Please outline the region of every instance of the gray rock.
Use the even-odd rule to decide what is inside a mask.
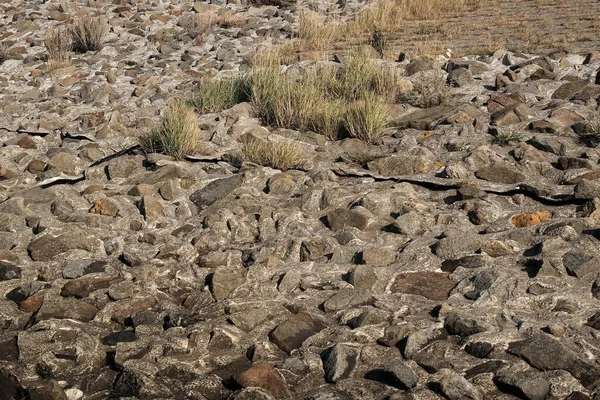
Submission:
[[[446,260],[456,260],[471,254],[480,249],[484,242],[482,236],[469,232],[464,232],[462,235],[452,234],[439,240],[433,247],[434,253],[439,257]]]
[[[586,179],[582,179],[579,183],[577,183],[574,189],[574,195],[575,199],[579,199],[592,200],[595,198],[600,197],[600,183]]]
[[[447,79],[447,83],[452,86],[458,87],[462,87],[467,86],[473,84],[474,81],[472,73],[469,69],[463,68],[456,68],[451,71],[448,75]]]
[[[489,330],[485,324],[479,322],[477,318],[464,316],[456,314],[452,314],[447,316],[444,322],[444,327],[449,333],[453,335],[457,335],[465,337],[479,333]]]
[[[348,378],[351,374],[356,366],[358,353],[355,348],[345,344],[336,344],[336,345],[324,351],[322,355],[323,362],[323,366],[325,373],[325,379],[329,382],[335,383],[340,380]]]
[[[77,249],[92,251],[93,249],[93,245],[83,232],[73,229],[56,236],[48,234],[38,238],[32,241],[27,248],[31,258],[35,261],[49,261],[56,256],[64,253],[70,250]]]
[[[278,325],[269,335],[271,341],[277,345],[282,350],[289,353],[293,350],[300,348],[303,342],[307,339],[325,328],[325,325],[305,312],[299,312]]]
[[[0,281],[12,280],[13,279],[21,279],[21,268],[10,263],[4,261],[0,261]]]
[[[502,392],[513,394],[521,399],[528,400],[545,400],[550,391],[550,383],[541,377],[529,377],[521,375],[509,374],[502,374],[494,377],[494,382]]]
[[[396,388],[403,390],[409,390],[415,388],[418,384],[419,378],[410,366],[403,360],[398,359],[391,362],[384,367],[383,371],[388,374],[389,383]]]
[[[366,209],[360,206],[349,209],[339,208],[332,211],[327,214],[327,219],[330,229],[335,232],[350,227],[354,227],[360,230],[365,230],[371,221],[372,214]]]
[[[395,156],[380,158],[367,164],[369,169],[375,171],[379,174],[385,176],[396,176],[422,174],[426,174],[435,170],[436,168],[431,160],[423,156],[402,155],[404,156]]]
[[[480,391],[462,376],[451,374],[452,375],[447,375],[441,379],[440,384],[441,390],[448,399],[453,400],[483,400],[483,396]]]
[[[578,379],[583,386],[587,388],[592,388],[596,386],[600,383],[600,368],[590,363],[576,354],[558,341],[545,334],[537,334],[529,338],[518,342],[510,342],[507,352],[522,358],[534,367],[542,371],[559,370],[565,370]]]
[[[524,182],[526,179],[526,175],[521,172],[509,167],[500,165],[494,165],[489,167],[483,168],[477,171],[475,174],[477,178],[489,181],[496,183],[509,184],[514,184]]]
[[[238,267],[228,267],[224,266],[222,267],[218,267],[214,273],[211,280],[210,287],[211,292],[216,299],[221,299],[226,298],[238,287],[244,284],[246,280],[246,272],[244,268]]]
[[[66,267],[63,270],[63,277],[67,279],[72,279],[80,277],[87,274],[103,272],[105,271],[106,261],[100,260],[75,260],[68,263]]]
[[[233,176],[213,181],[208,184],[204,187],[192,193],[189,198],[196,206],[202,209],[207,207],[224,198],[236,189],[243,184],[243,176],[239,174]]]

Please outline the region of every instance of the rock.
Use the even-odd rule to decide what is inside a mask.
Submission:
[[[406,361],[398,359],[400,360],[395,360],[385,365],[383,369],[384,375],[385,383],[402,390],[410,390],[418,386],[419,378],[412,368],[408,365]]]
[[[423,156],[395,156],[380,158],[367,164],[369,169],[375,171],[379,174],[385,176],[396,176],[422,174],[428,174],[436,169],[432,161]]]
[[[437,301],[443,301],[448,299],[450,293],[457,284],[449,278],[449,273],[427,272],[401,273],[396,277],[390,289],[392,293],[406,293],[425,297],[430,300]]]
[[[552,95],[552,99],[557,99],[568,100],[574,97],[585,88],[588,84],[588,82],[584,80],[576,80],[567,82],[562,85],[557,89],[556,89]]]
[[[323,366],[325,373],[325,378],[327,382],[335,383],[336,382],[343,379],[349,378],[351,374],[356,366],[358,353],[355,348],[345,344],[339,344],[339,343],[324,351],[321,356],[323,361]]]
[[[16,376],[6,368],[2,367],[0,370],[0,388],[2,389],[0,393],[0,399],[5,400],[10,400],[25,399],[29,397],[28,392],[20,383]]]
[[[407,76],[411,76],[419,72],[427,71],[433,69],[433,67],[431,63],[426,61],[426,60],[421,59],[417,59],[412,61],[411,61],[409,65],[406,67],[406,74]]]
[[[75,260],[68,263],[66,267],[63,270],[63,278],[72,279],[80,277],[89,274],[94,273],[105,272],[106,261],[100,260]]]
[[[494,377],[494,382],[502,392],[513,394],[522,399],[531,400],[545,400],[550,391],[550,383],[541,377],[536,378],[534,377],[530,378],[522,375],[508,374],[501,374]]]
[[[451,374],[443,377],[440,382],[440,386],[442,391],[447,398],[451,400],[483,400],[483,396],[480,391],[462,376]]]
[[[600,259],[592,255],[580,252],[571,251],[564,254],[562,258],[563,264],[569,275],[582,279],[583,277],[598,273],[600,270]]]
[[[487,331],[488,327],[484,324],[480,323],[476,318],[463,316],[456,314],[451,314],[446,317],[444,324],[444,328],[452,335],[457,335],[465,337],[479,333]]]
[[[226,298],[238,287],[244,284],[246,280],[246,272],[243,268],[237,267],[228,267],[225,266],[217,268],[212,277],[210,285],[211,292],[216,299],[221,299]]]
[[[518,104],[518,105],[507,107],[493,113],[490,117],[490,125],[502,127],[528,121],[534,117],[535,117],[535,112],[525,104]]]
[[[315,261],[319,259],[324,256],[328,248],[327,242],[312,240],[314,239],[307,239],[302,242],[300,249],[300,261]]]
[[[373,269],[371,266],[361,265],[357,265],[354,269],[349,276],[348,282],[353,285],[355,289],[362,290],[367,290],[373,286],[377,280],[377,276],[373,273]]]
[[[579,199],[592,200],[600,197],[600,183],[584,179],[577,183],[574,189],[574,195],[575,199]]]
[[[195,205],[201,209],[205,208],[224,198],[243,184],[243,176],[239,174],[233,176],[213,181],[208,184],[204,187],[192,193],[189,198]]]
[[[456,110],[456,105],[442,104],[441,105],[423,109],[419,109],[399,118],[395,119],[390,122],[390,126],[397,126],[400,128],[411,128],[421,130],[430,130],[435,128],[439,123],[443,121],[452,113]]]
[[[350,209],[339,208],[332,211],[327,214],[327,219],[330,229],[335,232],[350,227],[354,227],[360,230],[366,230],[371,220],[371,213],[363,207],[358,206]]]
[[[83,277],[77,278],[66,283],[61,290],[61,295],[65,297],[69,297],[84,298],[94,291],[107,288],[114,283],[120,282],[124,279],[120,277],[89,277],[85,276]]]
[[[78,249],[90,251],[93,251],[93,246],[84,233],[74,228],[73,230],[60,234],[56,236],[48,234],[33,240],[27,248],[30,256],[34,261],[50,261],[56,256],[64,253],[70,250]]]
[[[511,217],[510,221],[515,227],[520,228],[532,226],[537,225],[546,220],[552,218],[552,213],[547,211],[539,211],[541,212],[528,213],[524,213],[516,215]]]
[[[475,174],[477,178],[489,181],[496,183],[507,184],[513,184],[520,183],[526,181],[526,175],[521,172],[509,167],[500,165],[492,165],[492,166],[484,168],[478,170]]]
[[[396,261],[397,253],[397,249],[394,247],[382,247],[380,248],[369,248],[365,249],[361,252],[360,257],[363,263],[371,267],[378,267],[390,265]]]
[[[307,339],[325,328],[324,324],[304,312],[299,312],[286,320],[280,324],[270,333],[269,338],[282,350],[289,353],[293,350],[300,348],[303,342]]]
[[[52,380],[50,381],[44,382],[41,386],[37,386],[30,391],[30,400],[70,400],[57,381]]]
[[[559,370],[564,370],[568,372],[577,379],[585,388],[595,388],[600,382],[600,368],[592,364],[585,360],[556,340],[545,334],[537,334],[525,340],[510,343],[507,352],[522,358],[534,367],[542,371]]]
[[[277,399],[290,398],[292,395],[282,375],[276,370],[268,364],[254,364],[252,367],[241,374],[236,379],[237,383],[244,387],[258,387],[267,391]]]
[[[462,87],[467,86],[473,84],[474,81],[472,72],[468,69],[464,68],[456,68],[451,71],[448,75],[447,79],[447,83],[452,86],[458,87]]]
[[[21,268],[10,263],[0,260],[0,281],[3,281],[15,279],[20,279],[22,275],[21,274]]]
[[[456,260],[474,253],[481,248],[484,242],[482,236],[468,232],[464,232],[462,235],[452,234],[437,241],[432,248],[434,253],[439,257],[445,260]]]
[[[96,307],[81,300],[69,297],[65,298],[46,297],[35,318],[36,322],[47,320],[52,318],[63,319],[72,319],[83,322],[88,322],[93,320],[98,311]]]
[[[158,220],[164,217],[164,207],[160,201],[152,195],[147,195],[142,197],[141,201],[138,203],[138,207],[141,213],[144,217],[147,222],[153,222]]]
[[[485,342],[469,342],[465,347],[465,351],[469,354],[475,357],[480,358],[486,358],[493,351],[494,347],[491,343]]]

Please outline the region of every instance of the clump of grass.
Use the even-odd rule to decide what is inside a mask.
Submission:
[[[338,29],[338,25],[335,23],[325,23],[317,12],[310,10],[302,10],[299,15],[299,37],[302,41],[303,47],[306,50],[323,50],[330,49],[333,42],[339,34]]]
[[[278,68],[269,67],[255,70],[252,75],[252,101],[260,117],[265,124],[282,128],[289,128],[302,130],[307,128],[307,122],[321,101],[322,96],[317,86],[305,84],[301,81],[295,81],[288,76],[281,74]]]
[[[501,146],[507,146],[511,145],[516,142],[520,141],[520,137],[516,132],[512,131],[511,132],[499,133],[491,139],[491,143],[494,144]]]
[[[104,45],[104,39],[108,31],[108,25],[105,18],[96,16],[85,16],[75,20],[71,28],[71,32],[73,43],[73,47],[74,51],[82,53],[89,51],[101,51]]]
[[[326,101],[321,103],[309,120],[308,124],[308,128],[316,133],[324,135],[328,140],[335,140],[340,138],[343,134],[345,109],[345,103],[340,101]]]
[[[244,156],[247,161],[264,166],[282,170],[287,170],[291,169],[302,168],[306,162],[304,153],[301,147],[289,141],[278,141],[274,142],[261,140],[252,140],[244,145],[243,150]]]
[[[185,102],[181,100],[172,100],[166,107],[160,126],[141,139],[142,148],[148,153],[163,153],[178,158],[182,158],[186,156],[200,151],[199,143],[200,137],[200,130],[198,126],[194,109]]]
[[[201,113],[218,112],[230,108],[239,103],[250,100],[250,93],[249,78],[246,76],[236,76],[238,77],[224,79],[215,81],[206,81],[202,82],[191,98],[190,103],[197,111]]]
[[[344,127],[350,136],[371,143],[376,141],[383,136],[388,116],[388,106],[378,96],[369,95],[349,107],[344,117]]]
[[[48,63],[49,69],[55,69],[70,65],[70,54],[73,44],[71,36],[67,28],[60,26],[54,26],[47,31],[44,40],[44,44],[49,55],[49,59]]]
[[[218,22],[219,18],[216,12],[212,11],[202,13],[182,16],[179,21],[179,25],[185,29],[187,33],[191,38],[195,38],[199,36],[205,32],[208,28],[214,25]]]
[[[221,27],[226,28],[236,27],[240,27],[244,26],[248,22],[248,18],[244,15],[240,13],[226,12],[219,17],[217,22]]]
[[[584,132],[579,134],[579,141],[586,146],[594,148],[598,147],[600,144],[600,118],[593,118],[587,125]]]

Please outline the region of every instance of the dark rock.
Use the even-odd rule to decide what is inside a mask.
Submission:
[[[458,260],[474,253],[481,248],[484,242],[483,238],[479,235],[469,232],[465,232],[459,235],[452,234],[437,241],[432,248],[433,252],[439,257],[445,260]]]
[[[447,79],[447,83],[452,86],[458,87],[462,87],[467,86],[473,84],[474,81],[472,72],[468,69],[464,68],[456,68],[451,71],[448,75]]]
[[[348,378],[351,374],[356,366],[358,353],[355,348],[345,344],[336,344],[336,345],[326,350],[322,354],[323,366],[325,373],[325,379],[329,382],[334,383],[340,380]]]
[[[478,365],[474,367],[467,370],[464,375],[466,379],[470,379],[478,375],[490,373],[495,373],[507,367],[506,363],[500,360],[491,360]]]
[[[84,276],[84,277],[77,278],[66,283],[61,290],[61,295],[67,297],[85,298],[91,293],[97,290],[108,288],[110,285],[124,280],[124,278],[118,277],[88,277]]]
[[[510,343],[507,352],[522,358],[534,367],[542,371],[555,370],[565,370],[578,379],[583,386],[589,389],[596,387],[600,382],[600,368],[592,364],[585,360],[556,340],[545,334],[538,334],[522,341]]]
[[[500,126],[498,127],[507,126],[528,121],[534,117],[535,117],[535,112],[525,104],[518,104],[518,105],[507,107],[493,113],[490,117],[490,124],[494,126]]]
[[[138,339],[137,338],[135,331],[130,329],[131,330],[126,330],[114,332],[107,335],[101,340],[102,344],[109,346],[114,346],[118,344],[116,343],[123,342],[132,342]]]
[[[388,364],[383,368],[383,372],[387,375],[386,380],[384,383],[402,390],[409,390],[414,388],[418,385],[419,379],[417,375],[409,365],[403,360],[395,360]]]
[[[557,89],[555,91],[552,95],[552,99],[557,99],[568,100],[572,98],[584,89],[588,84],[588,82],[584,80],[575,80],[563,84]]]
[[[484,398],[480,391],[462,376],[453,374],[451,375],[447,375],[442,378],[440,382],[440,386],[441,390],[446,397],[451,400],[483,400]]]
[[[426,174],[432,172],[436,168],[431,160],[423,156],[418,156],[404,155],[402,156],[395,156],[385,157],[372,161],[367,164],[369,169],[375,171],[379,174],[385,176],[396,176],[422,174]]]
[[[8,370],[4,368],[0,368],[0,400],[13,400],[28,399],[28,392],[20,383],[16,376]]]
[[[365,230],[368,226],[371,219],[370,212],[362,207],[356,207],[349,209],[339,208],[332,211],[327,214],[327,219],[329,226],[332,231],[338,231],[350,227],[354,227],[360,230]]]
[[[66,267],[63,270],[63,277],[67,279],[72,279],[77,278],[83,276],[87,274],[103,272],[105,271],[106,261],[100,260],[75,260],[68,263]]]
[[[574,195],[575,199],[579,199],[592,200],[595,198],[600,197],[600,183],[584,179],[577,183],[574,189]]]
[[[441,104],[441,105],[424,109],[420,109],[412,112],[409,114],[393,120],[390,123],[391,126],[396,126],[400,128],[411,128],[421,130],[430,130],[435,128],[439,123],[443,121],[452,113],[456,110],[457,106],[448,104]]]
[[[31,258],[35,261],[49,261],[58,255],[74,249],[78,249],[92,251],[93,249],[92,243],[88,240],[85,234],[75,229],[68,231],[55,237],[49,234],[40,237],[32,241],[27,248]]]
[[[468,292],[464,294],[467,299],[472,300],[476,300],[480,297],[482,293],[489,289],[498,277],[497,273],[492,270],[483,270],[485,271],[478,272],[473,282],[474,290]]]
[[[487,331],[487,327],[483,324],[479,322],[476,318],[463,316],[456,314],[452,314],[447,316],[444,322],[444,328],[452,335],[457,335],[465,337],[475,334]]]
[[[485,358],[493,351],[494,347],[491,343],[485,342],[469,342],[465,347],[465,351],[469,354],[475,357],[480,358]]]
[[[506,393],[512,394],[524,400],[545,400],[550,391],[550,383],[541,377],[529,377],[521,375],[509,374],[502,374],[494,377],[494,382],[498,387],[501,390]]]
[[[563,255],[563,264],[569,275],[579,278],[592,274],[597,274],[600,270],[600,262],[598,258],[592,255],[579,252],[570,251]]]
[[[393,293],[404,293],[422,296],[434,301],[442,301],[447,300],[452,289],[456,286],[456,282],[451,280],[448,273],[431,272],[425,271],[426,272],[403,273],[399,274],[395,279],[390,290]]]
[[[53,318],[62,319],[72,319],[84,322],[88,322],[93,320],[98,310],[96,307],[83,301],[72,298],[62,298],[46,297],[35,318],[37,322]]]
[[[9,263],[4,261],[0,261],[0,281],[3,281],[15,279],[21,279],[21,268]]]
[[[406,74],[407,76],[411,76],[419,72],[426,71],[433,69],[433,67],[431,63],[421,59],[417,59],[410,62],[410,63],[406,68]]]
[[[315,261],[319,259],[324,256],[328,248],[327,243],[323,241],[319,241],[312,239],[307,239],[302,242],[300,249],[300,261]]]
[[[311,316],[303,312],[299,312],[278,325],[269,335],[271,341],[277,345],[282,350],[289,353],[293,350],[300,348],[303,342],[307,339],[325,328],[325,325]]]
[[[572,392],[569,396],[564,399],[565,400],[590,400],[590,397],[585,394],[581,392]]]
[[[224,198],[240,186],[243,184],[243,176],[239,174],[225,178],[216,180],[211,182],[201,189],[197,190],[190,195],[189,199],[198,207],[202,209],[207,207]]]
[[[34,388],[30,390],[30,395],[29,400],[69,400],[68,396],[65,393],[57,381],[52,380],[45,382],[41,385]]]

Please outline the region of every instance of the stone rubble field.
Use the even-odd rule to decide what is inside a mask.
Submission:
[[[155,127],[169,98],[189,96],[201,78],[231,76],[248,68],[242,61],[254,51],[287,42],[299,23],[294,5],[170,2],[88,3],[30,1],[25,8],[9,2],[0,3],[0,39],[9,52],[0,67],[0,399],[62,400],[137,399],[244,400],[298,399],[323,400],[378,399],[401,400],[568,400],[600,399],[600,149],[600,53],[536,55],[505,51],[429,63],[416,58],[380,61],[401,71],[406,88],[428,79],[441,79],[449,94],[442,104],[425,109],[399,103],[392,109],[387,136],[375,144],[351,138],[333,141],[315,133],[265,127],[249,103],[197,117],[206,154],[179,160],[162,154],[143,154],[138,138]],[[90,11],[108,16],[110,27],[103,50],[74,55],[73,64],[49,71],[43,35],[49,27]],[[308,159],[303,168],[282,171],[249,163],[240,158],[241,143],[249,137],[300,145]],[[186,16],[211,10],[242,23],[218,23],[196,39],[189,36],[177,21]],[[343,9],[334,3],[321,11],[349,15],[362,5],[349,2]],[[288,66],[284,73],[293,74],[316,63],[307,59]]]

